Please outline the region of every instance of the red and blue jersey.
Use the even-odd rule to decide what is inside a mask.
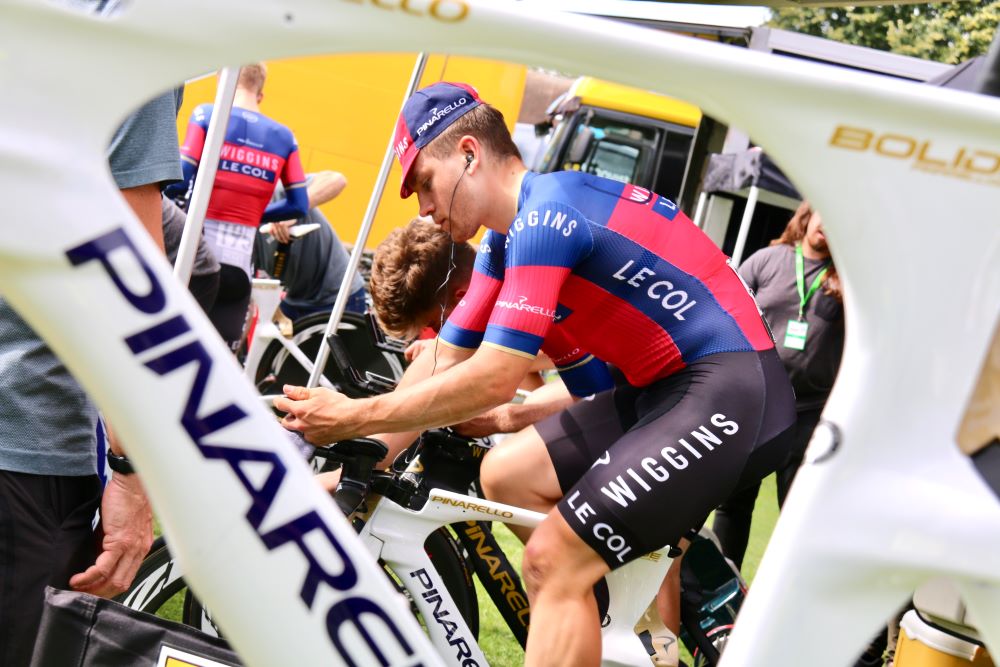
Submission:
[[[519,355],[534,356],[541,348],[553,359],[574,395],[583,395],[611,387],[602,360],[618,367],[632,385],[643,386],[680,370],[693,361],[715,353],[771,349],[774,345],[754,300],[724,254],[672,202],[642,188],[578,172],[560,172],[542,175],[528,172],[522,182],[518,212],[506,236],[490,230],[483,239],[470,288],[441,331],[443,341],[462,348],[488,344]]]
[[[256,112],[234,107],[230,117],[206,217],[212,219],[256,227],[262,222],[297,218],[306,214],[308,207],[306,181],[294,136],[288,128]],[[186,180],[192,182],[200,161],[213,108],[210,103],[197,106],[192,115],[181,151],[182,166]],[[278,179],[284,183],[287,198],[269,206]]]

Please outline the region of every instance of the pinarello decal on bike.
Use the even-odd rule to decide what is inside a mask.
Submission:
[[[262,527],[287,477],[287,469],[276,452],[206,441],[215,434],[250,417],[248,412],[232,402],[203,415],[201,411],[215,362],[200,340],[187,334],[193,330],[182,312],[168,312],[166,291],[123,229],[118,228],[65,251],[72,266],[81,267],[97,261],[125,300],[138,312],[151,317],[149,325],[123,339],[136,361],[158,376],[169,376],[178,371],[186,376],[194,369],[193,381],[186,395],[181,395],[178,409],[164,406],[164,411],[181,413],[180,424],[200,454],[207,460],[225,462],[246,490],[250,507],[244,516],[269,553],[287,544],[295,544],[306,565],[299,597],[310,612],[324,614],[327,635],[335,649],[349,665],[364,664],[374,654],[385,664],[387,658],[368,628],[378,624],[389,632],[405,655],[415,657],[416,652],[379,601],[364,595],[358,587],[359,575],[354,563],[322,516],[314,508],[266,532]],[[321,583],[345,595],[324,611],[313,608]],[[323,566],[331,554],[335,556],[332,569]],[[344,637],[361,637],[365,641],[345,643]],[[129,267],[127,282],[118,269]],[[267,474],[247,474],[250,467]],[[134,274],[138,265],[143,275]],[[344,633],[345,624],[351,629]]]

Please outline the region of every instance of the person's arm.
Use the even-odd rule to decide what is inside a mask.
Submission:
[[[337,197],[347,187],[347,180],[344,175],[336,171],[324,170],[313,174],[308,184],[307,191],[309,208],[314,208],[322,205]]]
[[[307,440],[315,444],[325,444],[374,432],[402,433],[458,423],[508,401],[514,396],[518,385],[530,366],[534,355],[524,357],[490,346],[483,346],[469,359],[423,381],[382,396],[353,400],[336,392],[322,388],[311,389],[286,385],[284,398],[275,399],[274,408],[288,413],[282,423],[288,429],[302,432]]]
[[[570,394],[564,383],[560,381],[555,381],[546,384],[530,393],[523,403],[501,405],[479,416],[456,425],[454,430],[469,437],[483,437],[499,433],[511,433],[519,431],[568,407],[580,399]]]
[[[280,178],[285,187],[285,198],[269,204],[262,215],[261,222],[270,222],[301,218],[306,215],[310,206],[306,180],[297,147],[293,146],[287,158]]]
[[[70,577],[69,584],[75,590],[105,597],[112,597],[127,590],[153,541],[152,512],[148,499],[137,475],[115,472],[109,479],[102,495],[98,531],[100,552],[93,564],[85,570]],[[123,456],[124,452],[112,429],[108,425],[107,432],[109,448],[116,455]]]
[[[158,184],[153,183],[131,188],[119,190],[125,200],[139,219],[143,226],[161,250],[165,251],[163,232],[163,216],[160,189]]]

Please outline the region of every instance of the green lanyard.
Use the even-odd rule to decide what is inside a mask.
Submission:
[[[797,288],[800,298],[800,302],[798,318],[800,321],[804,319],[804,311],[808,302],[811,297],[819,287],[827,273],[830,264],[829,261],[815,278],[807,293],[805,291],[804,268],[804,259],[801,244],[796,244],[796,270]]]

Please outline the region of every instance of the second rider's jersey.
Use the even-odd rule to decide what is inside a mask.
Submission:
[[[285,126],[259,113],[234,107],[231,114],[206,215],[210,219],[258,227],[279,180],[283,182],[287,191],[306,187],[306,181],[293,133]],[[181,151],[182,164],[196,168],[201,159],[205,139],[213,109],[212,104],[204,104],[197,107],[192,115]],[[303,210],[283,217],[294,218],[304,214]],[[285,218],[270,216],[264,220]]]
[[[469,290],[442,330],[442,341],[468,349],[485,343],[518,355],[533,356],[543,348],[555,362],[572,393],[579,396],[610,388],[610,379],[600,359],[621,369],[630,384],[641,387],[675,372],[697,359],[720,352],[761,351],[774,346],[754,300],[724,254],[672,202],[642,188],[578,172],[560,172],[542,175],[528,172],[522,181],[517,214],[506,236],[489,230],[482,241]]]

